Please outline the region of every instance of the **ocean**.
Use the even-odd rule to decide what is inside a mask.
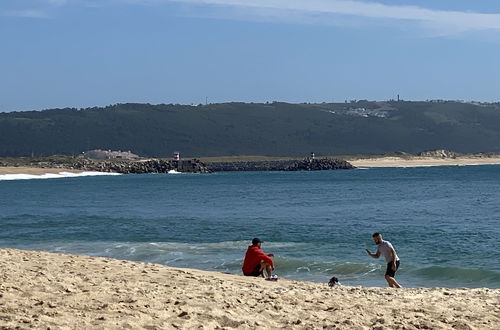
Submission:
[[[331,276],[337,276],[343,285],[364,286],[386,286],[384,275],[386,264],[383,259],[373,259],[366,255],[365,248],[375,252],[376,247],[371,238],[372,233],[381,232],[395,247],[402,262],[396,278],[405,287],[479,287],[500,288],[500,166],[444,166],[440,167],[386,168],[305,172],[225,172],[210,174],[156,174],[104,176],[84,176],[64,175],[37,180],[24,176],[0,176],[0,247],[30,249],[159,263],[166,265],[240,274],[243,256],[253,236],[264,240],[262,247],[265,252],[275,254],[276,274],[283,278],[327,283]]]

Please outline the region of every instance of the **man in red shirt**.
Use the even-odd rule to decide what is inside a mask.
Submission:
[[[268,279],[274,279],[272,272],[274,269],[273,254],[265,254],[261,249],[261,244],[264,242],[258,238],[254,238],[252,241],[252,245],[248,247],[243,263],[242,269],[245,276],[252,276],[256,277],[260,276],[264,276],[263,273],[265,269]]]

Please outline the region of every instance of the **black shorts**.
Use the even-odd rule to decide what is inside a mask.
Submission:
[[[385,275],[388,275],[392,277],[395,277],[395,274],[398,269],[400,264],[400,260],[397,260],[396,263],[396,269],[394,272],[392,269],[392,262],[389,262],[387,265],[387,267]]]
[[[249,273],[245,274],[244,272],[244,275],[247,276],[259,277],[260,276],[263,274],[263,269],[261,272],[261,265],[259,264],[253,269],[255,270],[251,273]]]

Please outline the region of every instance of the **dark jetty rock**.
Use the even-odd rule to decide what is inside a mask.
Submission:
[[[143,159],[136,160],[124,159],[92,159],[80,157],[59,156],[36,158],[20,158],[16,159],[0,160],[0,166],[28,166],[42,168],[62,168],[86,171],[110,172],[126,174],[167,173],[173,170],[184,173],[207,173],[225,171],[306,171],[348,169],[352,169],[355,167],[346,161],[337,159],[314,159],[308,158],[300,160],[256,161],[214,162],[206,164],[197,159],[185,160]]]
[[[0,166],[25,166],[41,168],[51,168],[72,169],[86,171],[109,172],[128,174],[159,173],[167,173],[172,170],[180,172],[195,173],[210,173],[210,171],[199,159],[183,160],[143,159],[138,160],[118,159],[91,159],[80,157],[59,156],[55,157],[33,158],[25,158],[0,160]]]
[[[200,161],[196,159],[188,160],[178,160],[180,161],[155,159],[132,161],[102,160],[79,159],[74,163],[73,163],[71,168],[88,171],[111,172],[126,174],[164,173],[174,170],[179,172],[188,173],[210,173],[210,170]]]
[[[209,170],[214,172],[227,171],[307,171],[326,170],[349,169],[355,168],[354,166],[345,160],[323,158],[325,159],[312,159],[308,158],[303,160],[289,160],[267,161],[246,161],[224,162],[215,162],[207,163],[206,165]]]
[[[286,168],[285,167],[285,171],[304,171],[329,170],[350,169],[354,169],[354,166],[348,162],[344,160],[334,159],[329,159],[325,158],[323,159],[307,159],[300,161],[298,161]]]

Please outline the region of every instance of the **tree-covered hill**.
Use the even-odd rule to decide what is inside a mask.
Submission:
[[[268,104],[229,103],[192,106],[178,105],[121,104],[99,108],[76,109],[70,108],[39,111],[0,113],[0,156],[40,156],[56,154],[75,155],[90,149],[130,150],[142,156],[170,156],[173,151],[180,151],[183,156],[261,155],[274,156],[302,156],[314,151],[317,155],[377,154],[396,151],[413,153],[424,150],[445,149],[461,152],[500,152],[500,104],[475,104],[456,102],[380,102],[359,101],[348,103],[290,104],[277,102]]]

